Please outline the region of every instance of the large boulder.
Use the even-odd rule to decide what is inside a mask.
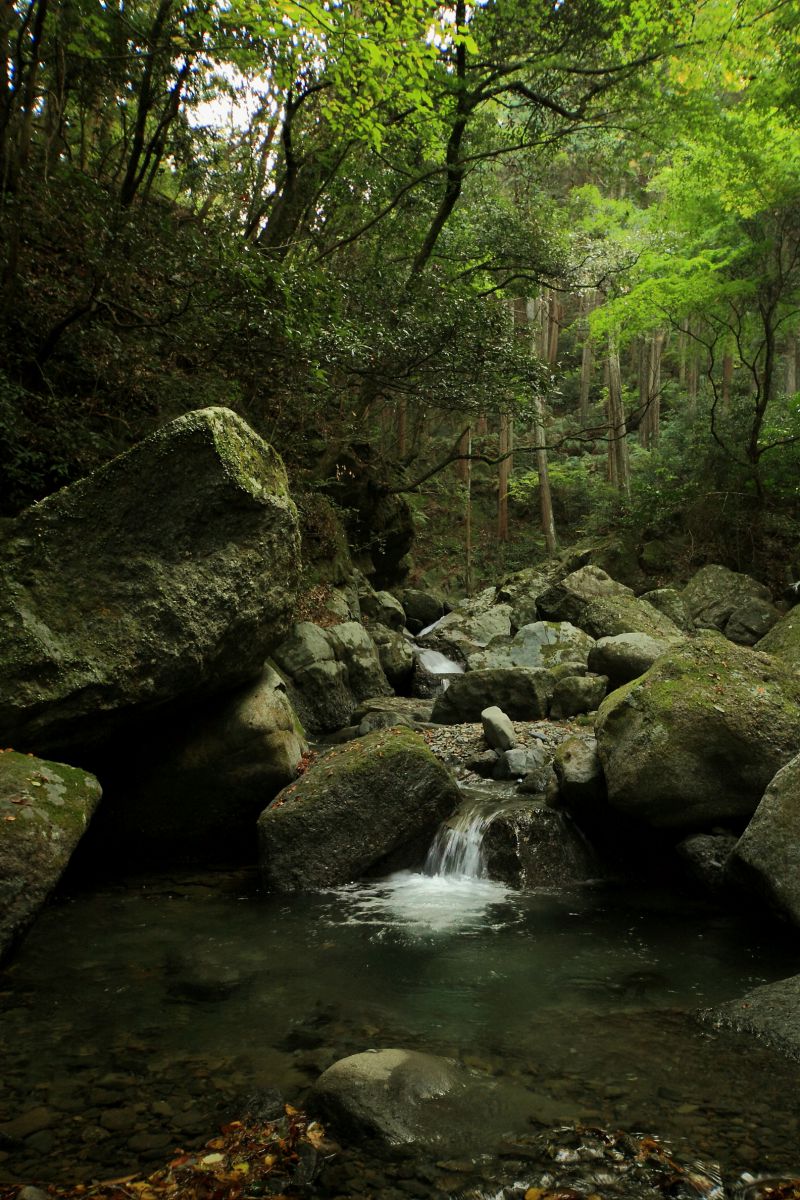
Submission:
[[[568,622],[538,621],[524,626],[518,630],[511,643],[509,653],[510,665],[528,667],[550,667],[565,663],[580,663],[585,667],[594,644],[594,639]]]
[[[783,767],[771,781],[753,817],[734,848],[726,865],[726,873],[730,879],[761,896],[772,907],[796,925],[800,925],[800,754]]]
[[[109,775],[114,784],[97,818],[93,833],[98,839],[153,858],[169,857],[191,858],[254,851],[257,818],[266,805],[297,776],[299,761],[308,747],[280,676],[268,666],[256,682],[191,714],[188,719],[165,728],[151,738],[147,751],[119,782]]]
[[[272,646],[285,632],[293,604],[299,567],[297,519],[280,458],[241,419],[227,409],[212,408],[186,414],[97,471],[34,506],[8,525],[0,556],[0,740],[21,749],[82,756],[84,747],[105,740],[137,716],[175,700],[212,694],[256,676]]]
[[[101,797],[101,788],[94,776],[75,768],[7,750],[0,752],[0,958],[31,922],[59,880]]]
[[[600,872],[593,852],[582,835],[567,815],[536,802],[520,800],[506,805],[493,817],[484,834],[482,846],[487,875],[517,888],[550,890],[568,887],[597,878]]]
[[[469,1155],[496,1149],[498,1140],[511,1129],[527,1128],[531,1123],[552,1124],[569,1117],[566,1107],[518,1085],[475,1071],[452,1059],[396,1048],[388,1048],[357,1053],[334,1063],[320,1076],[311,1092],[310,1103],[336,1131],[357,1138],[372,1137],[394,1146],[429,1146]],[[419,1184],[412,1193],[419,1194]]]
[[[596,817],[606,805],[607,798],[605,778],[597,747],[597,741],[591,734],[573,734],[561,742],[555,751],[553,766],[558,785],[558,805],[565,808],[579,818]]]
[[[769,632],[756,643],[756,649],[775,656],[795,668],[800,668],[800,605],[795,607],[771,628]]]
[[[411,641],[405,633],[377,623],[369,623],[368,632],[375,646],[381,667],[392,689],[399,692],[406,692],[410,687],[415,659]]]
[[[651,667],[658,657],[668,649],[671,643],[661,639],[656,639],[642,633],[629,633],[599,639],[594,645],[589,654],[589,666],[592,671],[606,676],[612,689],[624,684],[641,675]]]
[[[613,807],[654,827],[692,831],[731,821],[741,823],[751,817],[773,775],[800,750],[800,723],[797,716],[800,699],[800,677],[772,657],[730,643],[717,634],[705,633],[668,651],[644,675],[610,694],[600,707],[596,724],[598,746],[608,785],[609,800]]]
[[[550,715],[553,720],[559,720],[594,711],[598,708],[608,689],[608,681],[607,676],[589,673],[584,675],[565,675],[556,682],[550,708]]]
[[[418,634],[423,629],[433,624],[450,611],[450,604],[439,594],[412,587],[408,587],[400,590],[397,595],[405,614],[405,624],[413,634]]]
[[[553,586],[538,598],[539,615],[549,620],[570,622],[596,639],[624,633],[641,632],[658,639],[677,639],[682,633],[671,620],[645,601],[636,598],[631,589],[615,581],[601,569],[590,565],[575,571]]]
[[[697,1016],[701,1022],[719,1030],[729,1030],[750,1036],[789,1059],[800,1062],[800,974],[780,981],[760,986],[746,993],[742,997],[699,1012]]]
[[[419,734],[398,728],[376,732],[330,752],[276,798],[258,820],[261,871],[266,887],[276,891],[298,891],[342,885],[386,865],[407,864],[423,853],[439,824],[454,810],[460,800],[457,784],[448,770],[435,758]]]
[[[462,608],[456,609],[441,619],[432,631],[421,638],[420,645],[437,650],[458,661],[466,662],[470,656],[483,649],[496,639],[508,636],[511,630],[510,609],[508,605],[492,605],[483,610],[472,611]]]
[[[446,691],[435,698],[431,719],[434,723],[453,724],[479,721],[481,712],[489,706],[498,706],[512,720],[531,720],[546,717],[555,686],[555,678],[548,669],[503,668],[473,671],[451,678]]]
[[[349,621],[323,629],[309,621],[295,623],[290,633],[274,650],[274,659],[286,678],[290,697],[305,727],[311,732],[330,732],[347,725],[357,704],[368,697],[391,694],[391,689],[381,665],[376,648],[366,629],[359,622]]]
[[[686,633],[692,633],[695,629],[695,625],[684,600],[681,592],[673,588],[659,588],[641,594],[639,598],[648,603],[670,619],[680,630]]]
[[[717,564],[712,564],[699,569],[683,590],[682,597],[690,615],[698,628],[716,628],[732,640],[744,645],[754,645],[780,618],[780,614],[772,603],[772,596],[768,588],[750,577]]]

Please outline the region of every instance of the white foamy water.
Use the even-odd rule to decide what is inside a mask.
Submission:
[[[446,657],[443,653],[429,648],[417,647],[415,652],[422,666],[428,673],[434,674],[464,673],[464,665]]]
[[[509,902],[513,895],[503,884],[493,880],[462,876],[433,875],[408,871],[397,873],[372,885],[362,883],[337,891],[344,905],[337,915],[335,923],[374,926],[380,930],[397,929],[413,934],[448,933],[484,933],[493,928],[500,928],[515,918]]]

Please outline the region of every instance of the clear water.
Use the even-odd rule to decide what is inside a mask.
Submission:
[[[143,1167],[211,1135],[219,1120],[237,1116],[252,1093],[275,1087],[297,1103],[320,1071],[339,1057],[371,1047],[400,1046],[453,1056],[509,1085],[518,1100],[501,1115],[506,1133],[578,1120],[673,1138],[690,1153],[719,1160],[730,1170],[788,1170],[800,1167],[796,1066],[778,1062],[754,1044],[700,1029],[689,1012],[800,969],[794,947],[771,940],[759,926],[665,893],[593,888],[562,894],[516,894],[484,878],[405,873],[307,897],[260,897],[252,875],[136,880],[63,899],[46,911],[1,979],[2,1081],[0,1088],[0,1180],[91,1178]],[[486,1143],[467,1149],[491,1152],[499,1131],[487,1114]]]

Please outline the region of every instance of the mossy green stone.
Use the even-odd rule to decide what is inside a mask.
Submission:
[[[694,830],[729,821],[739,822],[751,816],[772,777],[800,748],[800,678],[781,662],[710,633],[685,642],[661,657],[647,673],[611,693],[599,707],[596,724],[598,747],[607,781],[611,805],[656,827]]]
[[[4,953],[30,923],[62,874],[101,797],[101,786],[92,775],[72,767],[7,750],[0,752],[0,956]]]

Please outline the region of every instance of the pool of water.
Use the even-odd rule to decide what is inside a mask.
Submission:
[[[575,1122],[653,1133],[734,1173],[792,1171],[800,1167],[796,1066],[777,1061],[755,1044],[700,1028],[691,1011],[800,970],[796,948],[771,936],[754,920],[722,914],[691,898],[619,887],[588,887],[563,894],[515,893],[492,881],[410,873],[303,897],[264,897],[251,874],[185,875],[135,879],[62,898],[44,913],[1,978],[2,1082],[0,1086],[0,1181],[89,1179],[143,1169],[209,1137],[220,1121],[237,1117],[250,1102],[275,1090],[300,1103],[319,1072],[340,1057],[372,1047],[406,1047],[454,1057],[508,1085],[516,1105],[487,1123],[483,1142],[452,1150],[490,1155],[499,1138]]]

